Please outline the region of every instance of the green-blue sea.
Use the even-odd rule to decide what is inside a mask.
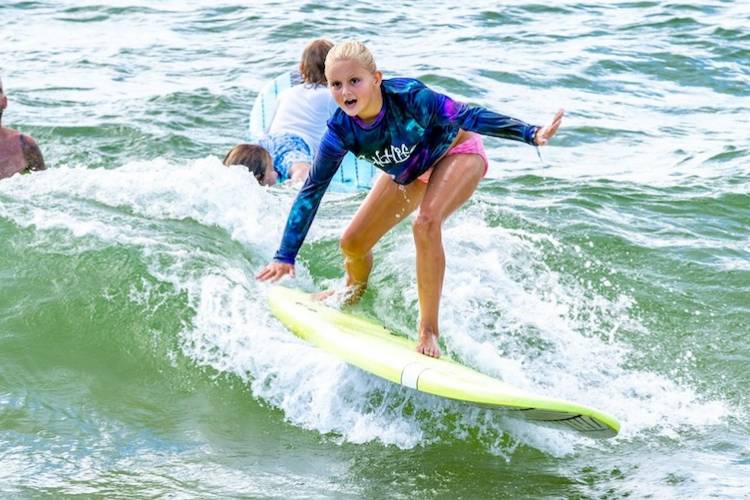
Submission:
[[[34,136],[43,151],[49,170],[0,180],[0,498],[748,498],[750,492],[750,3],[744,0],[554,2],[406,0],[201,2],[194,0],[3,0],[0,4],[0,73],[9,102],[1,123]],[[253,278],[277,248],[295,189],[260,187],[246,170],[222,167],[221,160],[232,145],[247,140],[249,111],[264,82],[295,67],[306,42],[316,37],[367,41],[386,77],[413,76],[445,94],[541,125],[563,107],[567,114],[557,137],[541,154],[521,143],[487,138],[490,169],[475,195],[444,226],[447,266],[440,326],[445,351],[466,365],[530,391],[592,406],[617,416],[623,427],[616,439],[595,440],[518,421],[501,414],[431,397],[368,375],[293,336],[268,312],[267,287]],[[412,338],[416,335],[415,254],[410,225],[406,220],[377,245],[371,286],[357,310]],[[343,283],[338,237],[365,194],[328,194],[300,255],[295,280],[286,283],[310,291]]]

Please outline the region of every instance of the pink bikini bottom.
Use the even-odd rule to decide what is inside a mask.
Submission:
[[[486,175],[488,168],[488,159],[483,145],[482,136],[474,133],[469,133],[470,137],[465,141],[453,147],[446,152],[445,157],[458,154],[477,154],[483,159],[485,167],[483,175]],[[428,182],[434,168],[433,166],[417,178],[422,182],[426,183]]]

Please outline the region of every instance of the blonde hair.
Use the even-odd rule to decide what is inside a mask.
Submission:
[[[307,44],[303,52],[300,63],[300,72],[305,83],[314,84],[326,85],[327,82],[325,76],[324,67],[327,54],[333,46],[333,43],[326,39],[316,39]]]
[[[377,67],[373,55],[363,43],[355,40],[349,40],[335,45],[328,53],[325,62],[327,68],[334,63],[343,60],[348,60],[357,62],[364,68],[373,73],[377,72]]]

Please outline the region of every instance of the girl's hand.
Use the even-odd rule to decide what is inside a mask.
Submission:
[[[535,144],[539,146],[546,145],[550,138],[554,136],[558,129],[561,123],[562,119],[564,115],[564,110],[560,109],[556,114],[550,124],[537,130],[534,140]]]
[[[266,266],[256,275],[256,279],[262,281],[270,281],[275,282],[286,275],[291,277],[295,277],[294,265],[286,263],[274,261]]]

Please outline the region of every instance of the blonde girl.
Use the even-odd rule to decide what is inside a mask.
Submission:
[[[534,126],[513,118],[459,102],[430,89],[418,80],[407,78],[383,79],[369,50],[361,42],[349,41],[335,46],[327,55],[325,69],[328,86],[339,108],[329,121],[310,174],[292,207],[281,244],[272,262],[258,272],[257,279],[275,281],[286,275],[294,276],[294,262],[326,189],[347,150],[364,157],[388,175],[381,175],[345,230],[340,243],[343,254],[347,285],[355,300],[364,292],[373,263],[372,249],[381,237],[411,212],[418,209],[412,227],[416,250],[416,275],[420,310],[417,351],[431,357],[440,357],[438,318],[445,266],[445,258],[442,241],[442,226],[447,217],[468,200],[487,171],[488,163],[480,134],[525,142],[532,145],[545,145],[560,126],[563,110],[559,111],[546,127]]]

